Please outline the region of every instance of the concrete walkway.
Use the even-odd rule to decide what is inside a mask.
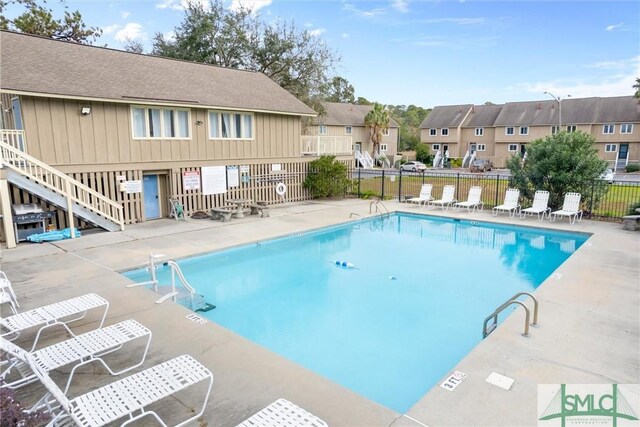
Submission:
[[[534,293],[541,300],[540,327],[533,330],[530,339],[521,336],[523,314],[520,308],[455,367],[469,375],[453,393],[435,386],[404,416],[358,395],[215,324],[199,325],[185,318],[189,311],[174,304],[155,305],[157,295],[143,288],[125,288],[131,282],[117,272],[145,265],[150,252],[166,254],[171,260],[355,220],[351,214],[369,217],[369,201],[343,200],[289,204],[273,208],[269,219],[250,216],[227,223],[205,220],[172,221],[166,219],[128,226],[125,232],[89,234],[78,239],[46,244],[22,244],[16,249],[1,251],[1,267],[12,281],[24,310],[90,292],[96,292],[111,302],[107,324],[133,317],[154,331],[146,367],[185,353],[193,355],[214,373],[215,385],[200,425],[232,427],[281,396],[294,402],[334,426],[378,426],[461,425],[504,426],[537,424],[537,383],[640,383],[640,234],[623,230],[620,224],[585,221],[570,227],[566,221],[553,224],[544,223],[544,227],[592,233],[592,237]],[[535,219],[520,221],[503,216],[495,218],[485,212],[473,215],[409,207],[405,204],[387,202],[389,209],[540,227]],[[197,390],[157,405],[172,421],[182,419],[199,403]],[[115,380],[98,367],[84,369],[70,392],[75,395],[89,388]],[[509,392],[484,382],[493,371],[516,379]],[[116,363],[124,361],[138,350],[133,348],[115,355]],[[80,333],[95,326],[95,317],[78,323]],[[62,336],[54,331],[46,335],[57,342]],[[32,387],[26,400],[38,394]]]

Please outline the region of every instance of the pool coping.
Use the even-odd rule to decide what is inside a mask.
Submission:
[[[485,212],[475,214],[410,207],[403,203],[386,202],[390,210],[567,231],[592,233],[590,239],[557,270],[561,277],[547,279],[534,293],[541,300],[539,328],[532,329],[530,338],[521,337],[522,321],[520,313],[515,313],[455,367],[469,375],[452,393],[435,386],[404,416],[355,394],[220,327],[203,329],[184,320],[186,310],[176,306],[154,304],[155,295],[141,288],[125,289],[129,281],[116,272],[143,266],[150,250],[163,252],[173,259],[199,255],[226,248],[355,221],[349,218],[354,212],[361,218],[368,218],[368,201],[350,199],[339,201],[315,201],[274,207],[270,218],[248,218],[224,224],[216,222],[162,220],[128,226],[125,232],[91,235],[78,239],[40,245],[20,245],[16,250],[2,250],[2,269],[9,275],[24,306],[28,308],[79,294],[87,286],[112,302],[109,318],[112,322],[124,317],[137,319],[154,331],[153,350],[145,366],[182,352],[189,352],[213,371],[216,381],[204,418],[211,425],[235,425],[279,397],[284,397],[303,407],[334,426],[367,425],[377,426],[458,425],[537,425],[537,383],[589,383],[598,382],[637,383],[640,372],[639,335],[640,257],[638,253],[638,233],[623,230],[620,224],[584,220],[572,226],[562,222],[540,224],[536,219],[514,220],[505,215],[494,217]],[[485,382],[486,377],[494,371],[517,380],[509,392]],[[594,350],[594,339],[602,346],[616,351]]]

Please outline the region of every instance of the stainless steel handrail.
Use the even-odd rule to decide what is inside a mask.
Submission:
[[[534,326],[538,326],[537,320],[538,314],[538,301],[532,294],[525,292],[520,292],[513,296],[507,301],[494,310],[494,312],[485,319],[483,325],[483,339],[487,337],[497,327],[498,315],[505,309],[513,304],[517,304],[521,306],[525,309],[525,322],[524,331],[522,335],[529,338],[529,325]],[[530,317],[530,312],[528,307],[522,302],[516,299],[523,295],[529,296],[534,302],[534,316],[533,323],[529,323]],[[488,325],[488,322],[493,319],[492,323]]]
[[[386,212],[387,217],[389,217],[390,213],[388,209],[384,203],[379,199],[377,199],[370,202],[370,206],[369,213],[370,215],[372,212],[372,207],[375,206],[375,209],[376,213],[380,213],[382,217]],[[384,208],[385,212],[382,212],[379,207],[380,204]]]

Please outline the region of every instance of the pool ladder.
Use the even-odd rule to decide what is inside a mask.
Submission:
[[[375,212],[381,214],[381,216],[385,216],[389,217],[390,213],[386,206],[382,201],[381,199],[376,199],[372,201],[371,200],[370,205],[369,214],[373,213],[373,209],[375,206]],[[384,212],[380,209],[380,205],[384,208]]]
[[[525,310],[525,319],[524,332],[521,334],[525,337],[529,337],[529,325],[534,326],[538,326],[537,319],[538,321],[538,301],[532,294],[525,292],[520,292],[511,297],[510,299],[495,309],[495,311],[484,320],[483,327],[483,339],[496,329],[498,320],[498,314],[508,307],[514,304],[522,306]],[[530,316],[530,310],[525,304],[516,299],[524,295],[530,297],[534,303],[533,323],[529,324]],[[489,320],[493,320],[494,321],[488,325]]]

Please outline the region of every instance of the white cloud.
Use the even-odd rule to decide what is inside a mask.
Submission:
[[[120,28],[121,27],[117,24],[112,24],[114,25],[109,25],[105,27],[102,28],[103,34],[109,34],[114,32]]]
[[[525,83],[508,88],[510,91],[519,92],[526,91],[541,99],[545,96],[543,92],[548,91],[564,99],[569,95],[573,98],[598,97],[623,96],[631,95],[635,92],[632,87],[635,83],[636,73],[634,72],[608,76],[598,81],[587,82],[576,80],[578,81],[559,82],[555,81],[531,83]]]
[[[160,2],[155,4],[156,9],[164,9],[183,10],[187,9],[190,0],[163,0]],[[208,0],[191,0],[192,3],[199,4],[206,10],[208,10],[210,5]]]
[[[164,39],[171,42],[175,41],[176,37],[176,35],[174,31],[172,30],[163,34]]]
[[[615,61],[604,61],[598,62],[591,64],[587,64],[585,68],[591,68],[605,70],[620,70],[638,68],[640,65],[640,56],[637,57]]]
[[[121,11],[121,18],[123,19],[127,19],[130,15],[131,13],[128,11]]]
[[[623,26],[625,24],[621,23],[618,23],[620,24],[616,24],[607,26],[605,30],[608,31],[612,31]]]
[[[341,34],[342,38],[346,38],[345,39],[350,37],[350,34],[348,33],[343,33]]]
[[[352,4],[348,3],[343,3],[342,9],[348,12],[351,12],[359,16],[367,18],[372,18],[376,17],[381,16],[387,13],[387,10],[384,8],[376,8],[369,10],[363,10],[359,9]]]
[[[408,3],[406,0],[392,0],[392,7],[400,12],[405,13],[409,12]]]
[[[128,40],[144,40],[146,37],[146,33],[143,32],[143,28],[141,24],[135,23],[127,23],[122,29],[117,32],[114,38],[120,42],[124,42]]]
[[[237,10],[241,7],[248,9],[255,13],[260,9],[269,6],[272,2],[272,0],[231,0],[230,10]]]
[[[319,36],[327,31],[326,30],[325,28],[318,28],[309,31],[309,34],[313,36]]]

